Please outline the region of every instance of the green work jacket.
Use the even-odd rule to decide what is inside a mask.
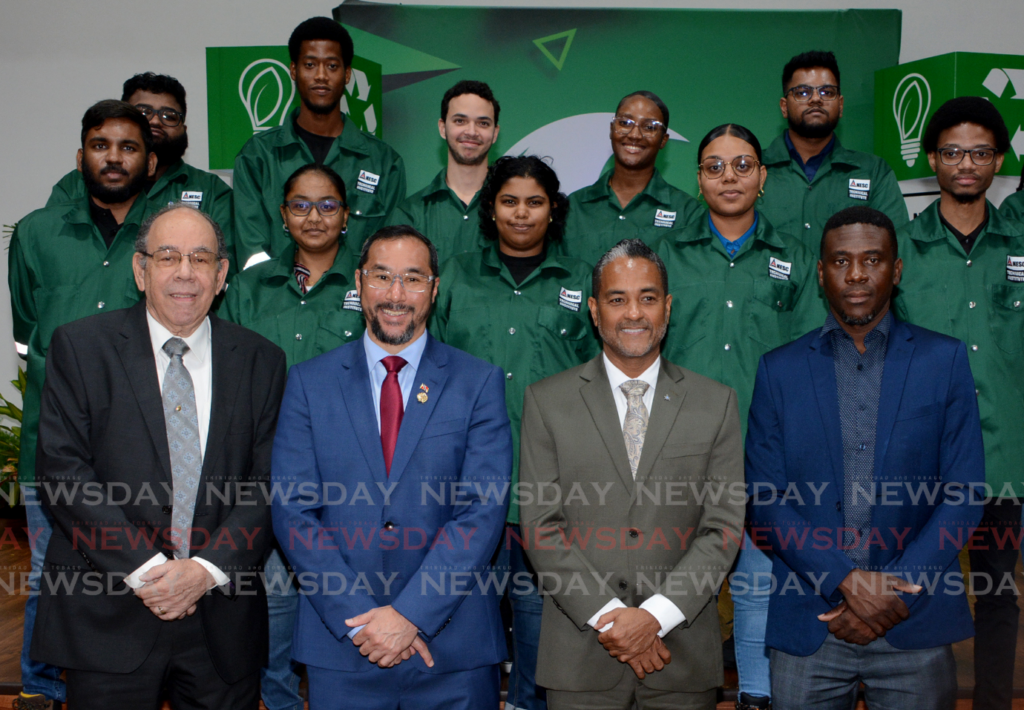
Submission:
[[[667,268],[672,303],[670,324],[663,346],[663,355],[672,362],[736,389],[744,436],[757,368],[761,355],[823,325],[827,312],[817,284],[816,260],[798,240],[778,232],[762,214],[755,231],[731,259],[719,239],[710,229],[706,213],[688,227],[665,234],[654,246]]]
[[[989,202],[989,222],[976,241],[969,255],[940,219],[938,199],[913,221],[905,234],[900,234],[899,255],[905,264],[895,303],[897,316],[909,322],[951,336],[965,342],[977,392],[985,449],[986,480],[997,497],[1024,496],[1024,437],[1021,430],[1024,425],[1024,226],[1007,219]],[[1014,494],[1002,486],[1012,483]]]
[[[194,167],[180,160],[167,170],[146,192],[153,212],[175,202],[186,201],[195,206],[208,215],[221,227],[230,258],[229,279],[240,267],[235,263],[234,244],[232,229],[232,190],[223,179],[216,175]],[[82,175],[78,170],[72,170],[54,185],[46,206],[50,207],[83,198],[87,193]]]
[[[590,294],[591,267],[577,259],[549,254],[540,266],[518,286],[499,257],[497,246],[492,242],[481,252],[468,252],[449,259],[441,270],[439,293],[430,332],[442,341],[503,368],[506,374],[505,398],[513,436],[513,465],[508,522],[519,523],[519,509],[517,497],[520,428],[525,390],[531,384],[587,361],[597,354],[599,346],[591,325],[587,301]]]
[[[831,152],[825,159],[810,184],[804,172],[789,153],[782,134],[764,151],[763,159],[767,174],[763,197],[759,200],[758,209],[780,231],[797,237],[815,254],[819,253],[824,225],[831,216],[841,210],[855,205],[868,206],[883,212],[892,219],[898,231],[906,227],[908,220],[906,204],[893,171],[883,159],[873,155],[844,148],[837,137]]]
[[[564,238],[557,248],[559,253],[573,256],[589,263],[596,263],[606,251],[623,239],[639,238],[650,245],[665,232],[684,227],[703,211],[701,204],[687,193],[667,183],[657,169],[645,188],[623,208],[610,186],[613,168],[604,171],[595,184],[576,191],[569,198],[570,206]]]
[[[24,398],[19,467],[19,481],[34,481],[40,400],[45,374],[45,358],[54,330],[61,325],[95,314],[131,306],[140,299],[131,264],[139,226],[152,206],[142,198],[136,199],[109,249],[91,218],[87,196],[76,200],[34,211],[19,222],[10,241],[8,274],[15,341],[27,346],[27,387]]]
[[[280,213],[284,184],[295,170],[314,161],[313,153],[293,128],[298,109],[282,125],[256,133],[242,148],[235,160],[234,175],[234,228],[239,268],[243,268],[251,255],[263,252],[274,258],[294,243],[284,228]],[[338,173],[345,183],[347,202],[350,212],[347,228],[347,241],[353,250],[358,250],[366,238],[385,225],[388,214],[405,198],[406,184],[404,164],[399,155],[386,143],[358,129],[354,124],[346,122],[345,128],[331,146],[324,163]]]
[[[1024,223],[1024,191],[1017,191],[1006,197],[1001,204],[999,208],[1000,215],[1018,222]]]
[[[446,169],[442,169],[427,186],[403,201],[388,219],[388,225],[409,224],[428,237],[437,249],[440,262],[444,263],[450,257],[466,252],[483,250],[489,243],[480,230],[479,191],[467,206],[446,184]]]
[[[221,313],[228,320],[255,331],[285,350],[289,367],[335,348],[361,336],[365,328],[363,316],[354,280],[357,259],[346,245],[342,245],[331,268],[303,295],[294,276],[295,244],[277,257],[250,267],[235,277],[228,287]]]

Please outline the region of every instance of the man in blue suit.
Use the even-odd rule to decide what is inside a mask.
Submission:
[[[504,527],[512,457],[510,428],[504,401],[504,373],[498,368],[439,342],[426,333],[426,323],[437,292],[437,253],[430,241],[410,226],[382,228],[364,243],[355,277],[359,299],[367,325],[364,338],[292,367],[281,409],[272,462],[274,532],[297,575],[301,597],[293,642],[293,659],[308,666],[311,708],[358,710],[497,709],[499,701],[499,664],[507,655],[498,607],[499,591],[489,573],[489,561]]]
[[[951,644],[973,635],[973,625],[956,556],[983,513],[975,492],[984,481],[984,454],[974,383],[963,342],[896,320],[890,312],[891,295],[902,274],[893,224],[883,213],[866,207],[851,207],[836,214],[825,224],[817,273],[831,310],[823,327],[763,356],[757,373],[746,443],[746,473],[751,492],[752,539],[767,543],[774,555],[774,592],[770,601],[766,642],[770,649],[773,699],[775,710],[853,708],[860,682],[865,683],[868,706],[875,708],[953,709],[956,701],[956,673]]]

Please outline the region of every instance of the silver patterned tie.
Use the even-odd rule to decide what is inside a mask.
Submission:
[[[192,525],[195,504],[202,467],[202,453],[200,443],[196,402],[192,378],[183,362],[183,355],[190,349],[182,338],[172,337],[163,345],[163,349],[170,357],[170,363],[165,373],[162,395],[172,474],[173,495],[172,518],[172,528],[176,531],[173,538],[175,546],[174,554],[177,559],[188,558],[190,541],[187,532]]]
[[[643,401],[643,397],[649,387],[648,383],[641,380],[630,380],[623,383],[620,388],[627,398],[627,411],[624,422],[623,434],[632,475],[635,480],[638,465],[641,455],[648,422],[649,413]]]

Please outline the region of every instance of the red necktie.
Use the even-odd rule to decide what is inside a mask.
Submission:
[[[407,363],[404,359],[398,356],[387,356],[381,361],[385,368],[387,373],[382,386],[380,401],[381,440],[386,469],[389,474],[404,412],[401,389],[398,380],[398,373]]]

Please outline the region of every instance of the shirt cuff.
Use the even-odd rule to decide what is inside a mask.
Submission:
[[[124,579],[126,585],[133,589],[140,589],[146,584],[138,578],[153,567],[167,562],[167,557],[162,553],[158,553]]]
[[[614,598],[605,605],[593,616],[587,621],[588,625],[596,629],[597,628],[596,625],[601,616],[615,609],[627,607],[619,598]],[[600,632],[604,632],[613,627],[613,623],[605,625],[602,629],[597,629]]]
[[[655,594],[642,603],[639,607],[654,616],[661,626],[661,630],[658,634],[659,638],[663,638],[666,634],[685,621],[685,616],[674,602],[663,595]]]
[[[200,557],[192,557],[191,560],[196,562],[203,566],[211,575],[214,579],[215,583],[213,586],[222,587],[230,582],[230,578],[217,567],[208,561]]]
[[[360,626],[353,628],[347,633],[347,638],[353,639],[355,635],[359,633],[364,627],[365,629],[365,624]]]

